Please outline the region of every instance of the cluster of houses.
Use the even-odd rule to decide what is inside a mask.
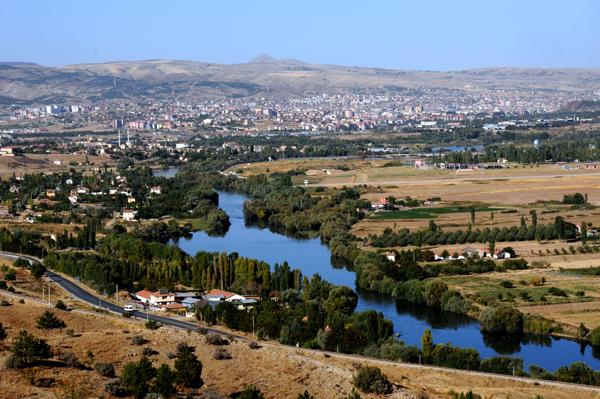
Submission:
[[[157,291],[153,291],[144,289],[131,295],[134,303],[141,307],[148,308],[151,310],[172,312],[186,315],[188,317],[193,317],[197,308],[207,305],[214,307],[221,302],[226,302],[233,303],[241,307],[257,303],[261,298],[257,296],[247,296],[232,292],[217,289],[213,289],[204,293],[190,292],[174,292],[162,289]]]
[[[463,250],[462,255],[453,256],[451,255],[445,257],[437,254],[434,255],[434,260],[437,261],[462,260],[475,257],[483,259],[485,258],[497,260],[508,259],[512,257],[511,253],[503,250],[494,250],[493,252],[486,248],[480,248],[468,247]]]
[[[95,191],[85,186],[80,185],[70,191],[68,198],[69,202],[73,205],[77,204],[80,199],[80,195],[84,195],[99,196],[107,194],[111,196],[120,195],[125,195],[127,198],[127,203],[129,206],[134,205],[136,201],[130,189],[126,185],[126,177],[118,175],[115,179],[116,183],[113,181],[113,187],[109,188],[108,191],[96,190]],[[135,220],[137,213],[136,209],[124,208],[119,216],[124,220],[128,222]],[[46,190],[45,194],[46,198],[51,200],[55,198],[60,188]],[[150,195],[160,195],[163,189],[159,186],[151,186],[149,190]],[[72,180],[68,179],[65,184],[73,184]]]
[[[487,248],[482,248],[466,247],[462,252],[462,254],[457,254],[444,256],[436,254],[434,254],[434,261],[440,261],[463,260],[467,258],[473,258],[475,257],[483,259],[485,258],[490,259],[497,260],[510,259],[513,255],[509,252],[503,249],[494,250],[493,253]],[[396,252],[383,252],[387,259],[393,262],[396,262],[397,254]]]

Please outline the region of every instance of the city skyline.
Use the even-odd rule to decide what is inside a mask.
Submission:
[[[5,5],[8,19],[0,28],[2,35],[9,39],[0,44],[1,61],[22,61],[51,66],[85,63],[155,59],[174,59],[227,64],[247,62],[262,53],[278,59],[297,59],[308,63],[373,67],[410,70],[454,70],[491,67],[600,68],[600,44],[594,39],[600,35],[600,28],[593,19],[600,14],[600,3],[591,1],[559,2],[500,2],[482,4],[466,1],[448,3],[431,1],[424,5],[379,2],[376,7],[367,7],[358,2],[329,2],[322,4],[312,1],[295,4],[281,4],[270,1],[255,2],[199,3],[182,1],[167,5],[158,1],[121,3],[110,1],[82,6],[73,1],[66,0],[49,3],[27,1]]]

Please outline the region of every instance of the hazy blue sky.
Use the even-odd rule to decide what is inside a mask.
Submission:
[[[333,0],[214,1],[92,0],[8,0],[2,1],[0,31],[0,61],[31,61],[46,65],[160,58],[181,59],[228,63],[246,62],[260,53],[267,53],[277,58],[294,58],[313,63],[320,63],[416,69],[443,70],[491,66],[600,67],[600,1],[588,0],[421,1]]]

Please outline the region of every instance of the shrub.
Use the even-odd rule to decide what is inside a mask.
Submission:
[[[55,305],[55,309],[56,308],[60,310],[64,310],[64,311],[68,310],[67,306],[62,300],[58,300]]]
[[[251,341],[248,345],[250,349],[258,349],[262,347],[255,341]],[[1,327],[1,323],[0,325]]]
[[[512,375],[513,371],[517,374],[522,374],[523,368],[523,360],[519,358],[503,357],[493,357],[488,359],[481,361],[480,370],[486,372],[501,374]]]
[[[220,335],[216,334],[210,334],[206,335],[206,343],[212,345],[220,345],[218,346],[230,344],[229,343],[229,341]]]
[[[264,395],[262,393],[256,386],[252,385],[246,385],[243,390],[238,393],[232,394],[232,398],[239,399],[265,399]]]
[[[79,367],[80,365],[79,359],[77,357],[73,352],[67,351],[69,352],[63,352],[59,353],[58,358],[60,360],[64,362],[68,367],[75,368]]]
[[[504,280],[500,282],[500,285],[505,288],[514,288],[514,286],[512,282],[508,280]]]
[[[563,366],[558,369],[555,373],[556,379],[560,381],[580,384],[593,385],[597,383],[597,378],[594,370],[585,364],[580,362],[576,362],[568,366]]]
[[[16,280],[16,271],[13,269],[11,269],[5,273],[4,279],[7,281],[12,281]]]
[[[590,341],[592,345],[596,347],[600,347],[600,327],[593,329],[590,334]]]
[[[45,311],[37,320],[37,327],[41,329],[50,329],[63,328],[67,325],[53,313],[49,311]]]
[[[75,337],[75,333],[74,329],[68,328],[65,332],[66,335],[70,337]]]
[[[472,391],[458,393],[452,390],[449,393],[450,398],[453,399],[481,399],[481,396],[472,392]]]
[[[97,373],[102,376],[111,378],[115,377],[115,369],[113,364],[108,362],[97,362],[94,364],[94,368]]]
[[[148,342],[145,338],[139,335],[135,335],[137,336],[132,336],[131,339],[132,344],[140,346],[143,345]]]
[[[36,337],[24,330],[21,330],[17,336],[10,350],[11,354],[7,360],[6,368],[21,368],[26,367],[32,363],[41,359],[47,359],[52,357],[52,352],[50,347],[45,340]]]
[[[353,379],[353,383],[357,388],[366,393],[387,394],[391,393],[393,389],[393,386],[379,368],[371,366],[366,366],[359,368]]]
[[[567,295],[566,291],[556,287],[550,287],[548,290],[548,294],[550,294],[556,296],[567,297]]]
[[[156,330],[161,327],[161,324],[157,322],[154,320],[149,320],[145,322],[145,327],[150,330]]]
[[[0,341],[2,341],[7,337],[7,333],[5,328],[4,328],[2,323],[0,321]]]
[[[104,390],[113,396],[119,397],[127,395],[127,391],[118,377],[107,382],[104,386]]]
[[[149,347],[145,347],[142,351],[142,355],[145,356],[149,357],[152,356],[159,354],[159,352]]]
[[[213,358],[217,360],[222,360],[231,359],[232,357],[230,353],[225,349],[221,347],[217,348],[216,347],[213,353]]]

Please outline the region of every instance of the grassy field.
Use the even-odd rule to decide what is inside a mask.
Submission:
[[[453,206],[451,207],[447,206],[444,207],[413,208],[381,212],[374,214],[372,218],[376,220],[401,219],[435,219],[439,215],[457,213],[470,213],[470,208],[465,206]],[[502,210],[502,208],[495,208],[484,206],[474,206],[475,212],[489,212]]]
[[[517,307],[525,313],[542,315],[565,325],[567,334],[576,334],[576,330],[581,322],[590,328],[600,327],[600,277],[583,277],[567,273],[563,273],[551,267],[547,269],[530,269],[526,270],[488,273],[479,275],[451,276],[438,277],[441,281],[445,282],[448,286],[458,290],[475,302],[484,303],[488,301],[498,301],[505,302]],[[544,283],[539,285],[543,277]]]

